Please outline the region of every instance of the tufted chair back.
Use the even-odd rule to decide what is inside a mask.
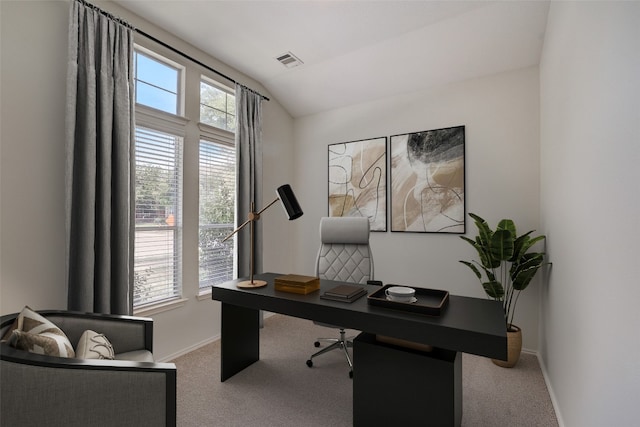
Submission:
[[[368,217],[323,217],[320,222],[320,233],[321,245],[319,249],[316,264],[316,276],[325,279],[348,282],[363,283],[374,279],[374,266],[369,241],[370,228]]]

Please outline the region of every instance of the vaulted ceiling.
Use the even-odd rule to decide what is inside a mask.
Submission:
[[[549,1],[403,1],[367,0],[229,1],[159,0],[155,1],[115,0],[118,4],[163,28],[221,61],[260,82],[283,106],[293,117],[297,117],[463,80],[536,65],[540,60],[549,5]],[[303,64],[290,68],[285,67],[275,58],[290,52],[301,60]]]

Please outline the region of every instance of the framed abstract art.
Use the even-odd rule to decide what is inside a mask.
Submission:
[[[387,209],[386,183],[387,177],[387,166],[386,155],[387,137],[332,144],[328,146],[328,194],[329,216],[356,216],[369,218],[371,231],[387,231],[386,213]]]
[[[447,128],[390,136],[390,172],[391,232],[456,233],[461,234],[465,232],[465,126]]]

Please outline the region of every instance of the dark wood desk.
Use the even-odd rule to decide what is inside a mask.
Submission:
[[[383,307],[369,305],[366,296],[350,304],[320,299],[320,294],[342,282],[322,280],[320,291],[305,295],[276,291],[273,285],[274,278],[282,274],[267,273],[254,276],[269,283],[266,287],[254,289],[240,289],[235,286],[242,278],[212,287],[212,299],[222,301],[221,381],[224,381],[253,363],[259,360],[259,310],[263,310],[338,325],[376,335],[383,335],[430,345],[453,352],[455,357],[459,351],[504,360],[507,356],[506,330],[501,303],[495,301],[451,295],[447,307],[441,316],[435,317],[404,312]],[[358,380],[358,370],[354,364],[354,402],[356,401],[355,384]],[[371,285],[363,285],[370,295],[380,287]],[[354,349],[354,360],[356,365],[358,357]]]

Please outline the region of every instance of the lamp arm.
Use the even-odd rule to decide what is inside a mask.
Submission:
[[[231,233],[223,239],[222,244],[238,232],[247,225],[252,222],[259,219],[260,215],[279,200],[279,197],[274,200],[265,207],[257,213],[251,212],[248,214],[249,218],[243,223],[239,226]]]
[[[254,219],[249,219],[246,221],[238,227],[236,229],[223,239],[222,244],[234,235],[252,221]]]
[[[254,219],[259,219],[259,215],[265,211],[279,200],[279,198],[277,198],[274,200],[261,210],[255,215],[258,217]]]

